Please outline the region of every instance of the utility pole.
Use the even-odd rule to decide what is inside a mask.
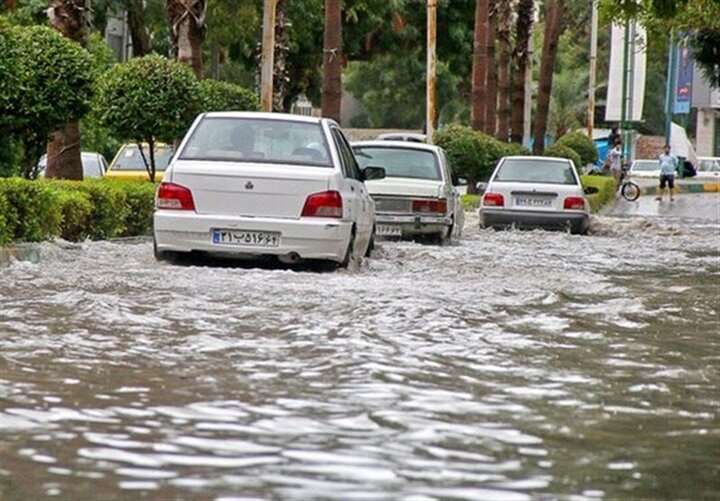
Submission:
[[[275,40],[276,8],[277,0],[264,0],[263,23],[262,46],[261,79],[261,103],[263,112],[272,112],[273,94],[273,79],[274,57]]]
[[[665,122],[664,126],[665,138],[665,144],[670,144],[671,138],[671,129],[673,110],[673,103],[675,67],[675,50],[674,35],[671,30],[669,38],[668,55],[668,65],[666,83],[665,110]]]
[[[426,77],[427,81],[426,86],[426,134],[428,143],[432,145],[435,128],[436,114],[436,40],[437,36],[436,29],[437,0],[427,0],[427,73]]]
[[[593,137],[594,121],[595,99],[596,74],[597,62],[598,26],[598,9],[597,0],[592,0],[591,33],[589,81],[588,86],[588,103],[587,126],[587,133],[591,140]]]
[[[534,47],[533,42],[532,29],[527,44],[527,63],[524,78],[525,82],[524,87],[524,97],[523,124],[523,137],[522,144],[530,149],[531,135],[532,101],[532,70]],[[533,24],[533,30],[536,23],[537,19],[535,17]]]
[[[624,30],[623,66],[622,79],[621,120],[620,124],[623,150],[622,153],[623,160],[626,156],[627,146],[627,139],[628,103],[627,101],[629,92],[633,90],[628,89],[629,79],[629,68],[630,64],[629,57],[630,46],[629,42],[630,34],[630,20],[626,20]]]

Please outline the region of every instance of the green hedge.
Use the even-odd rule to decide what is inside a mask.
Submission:
[[[581,131],[576,131],[562,136],[555,144],[561,145],[572,149],[580,156],[581,164],[576,165],[579,170],[590,164],[595,164],[598,160],[598,152],[594,141],[583,132]]]
[[[570,148],[562,145],[558,143],[555,143],[549,147],[545,149],[544,154],[545,156],[550,157],[564,158],[572,161],[579,172],[582,172],[582,161],[580,155]]]
[[[43,180],[31,181],[18,178],[0,179],[0,243],[17,242],[35,242],[60,237],[69,241],[96,240],[126,236],[149,235],[152,229],[153,200],[156,188],[155,184],[142,181],[98,180],[73,181]]]
[[[586,196],[593,212],[598,212],[603,206],[615,199],[616,187],[615,179],[611,176],[599,175],[585,175],[581,177],[581,182],[584,188],[594,188],[598,190],[597,193],[588,194]]]

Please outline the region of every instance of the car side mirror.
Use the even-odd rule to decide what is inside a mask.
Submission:
[[[362,181],[378,180],[385,179],[386,175],[385,169],[381,167],[368,166],[361,170],[362,177]]]
[[[583,188],[584,194],[588,195],[595,194],[599,192],[599,189],[596,187],[591,186],[587,186]]]

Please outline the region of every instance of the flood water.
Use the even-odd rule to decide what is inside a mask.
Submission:
[[[15,262],[0,270],[0,495],[3,501],[33,499],[262,499],[475,500],[665,498],[718,499],[720,489],[720,226],[664,224],[660,221],[597,219],[588,237],[546,232],[480,231],[470,214],[465,236],[451,247],[436,247],[409,242],[385,242],[358,271],[326,273],[192,263],[183,267],[155,263],[149,242],[48,243],[40,246],[40,262]]]

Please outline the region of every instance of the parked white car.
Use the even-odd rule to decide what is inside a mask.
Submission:
[[[402,141],[420,143],[426,143],[427,139],[426,135],[421,133],[401,132],[395,133],[384,133],[377,136],[377,140],[390,141]]]
[[[83,151],[81,154],[81,160],[83,171],[83,178],[99,178],[104,176],[108,168],[108,165],[104,157],[100,153]],[[40,158],[38,164],[38,176],[44,177],[47,164],[47,155],[43,154]]]
[[[400,141],[377,140],[353,143],[353,149],[360,167],[380,167],[384,169],[386,178],[370,181],[366,185],[376,204],[377,218],[376,235],[381,236],[407,237],[422,235],[435,236],[441,244],[461,234],[464,223],[464,213],[445,153],[441,148],[423,143]]]
[[[497,227],[540,228],[564,230],[568,229],[573,233],[585,234],[589,225],[589,207],[575,167],[571,161],[564,158],[524,156],[504,157],[497,166],[486,188],[479,213],[481,227]]]
[[[286,263],[294,263],[304,260],[325,260],[345,267],[350,260],[364,256],[370,247],[375,221],[375,205],[364,184],[364,180],[384,177],[382,169],[360,169],[340,127],[332,120],[295,115],[243,112],[215,112],[200,115],[187,133],[167,170],[157,192],[154,219],[154,245],[156,257],[162,259],[193,251],[244,257],[273,256]]]
[[[698,157],[697,170],[696,178],[703,180],[711,180],[720,181],[720,157]]]
[[[630,177],[643,178],[655,178],[659,179],[660,173],[660,164],[658,159],[637,159],[632,162],[628,173]]]

